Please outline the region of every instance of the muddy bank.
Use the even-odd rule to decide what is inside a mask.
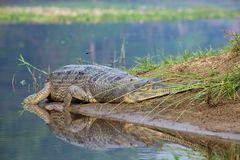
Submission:
[[[195,96],[197,91],[191,91],[175,95],[158,98],[138,104],[141,109],[139,109],[142,114],[147,115],[153,118],[161,118],[181,122],[186,122],[206,129],[212,131],[219,131],[236,133],[240,133],[240,91],[238,90],[234,98],[229,99],[224,97],[216,106],[211,106],[207,104],[206,100],[198,101],[192,101],[188,98]],[[178,64],[167,67],[162,70],[157,69],[144,74],[141,76],[147,76],[156,75],[159,73],[166,71],[178,75],[182,74],[187,75],[196,75],[202,77],[210,77],[221,76],[231,71],[233,67],[240,64],[240,58],[239,53],[234,53],[230,52],[221,55],[205,57],[203,58],[197,58]],[[165,77],[164,78],[169,81],[174,82],[183,82],[187,79],[177,76],[172,76],[171,78]],[[131,108],[137,108],[132,106]]]
[[[101,104],[97,104],[93,105],[91,104],[87,104],[85,105],[72,105],[71,112],[75,114],[82,114],[88,116],[100,118],[105,119],[120,121],[124,122],[137,124],[156,129],[161,130],[165,132],[169,130],[170,133],[175,132],[181,132],[186,134],[191,133],[192,133],[197,137],[196,135],[200,136],[206,136],[214,138],[215,137],[221,139],[225,139],[236,142],[240,143],[240,134],[226,131],[222,131],[216,132],[212,130],[207,129],[203,127],[199,127],[193,123],[185,122],[178,122],[170,120],[167,120],[167,118],[164,118],[149,116],[144,115],[141,111],[136,112],[133,110],[127,110],[127,109],[120,111],[120,112],[116,110],[112,110],[113,105],[108,103],[108,107],[102,107]]]

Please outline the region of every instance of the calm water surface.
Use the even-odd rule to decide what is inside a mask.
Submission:
[[[33,92],[28,86],[31,82],[31,77],[25,68],[16,64],[20,63],[16,60],[21,53],[32,64],[45,70],[49,67],[53,70],[62,65],[79,62],[79,58],[83,59],[85,63],[111,64],[113,57],[119,57],[122,48],[126,54],[126,65],[129,67],[134,65],[134,57],[141,57],[149,55],[157,57],[155,61],[160,61],[162,58],[179,55],[185,50],[195,51],[201,48],[221,48],[228,42],[224,37],[224,32],[229,31],[239,31],[240,19],[235,19],[231,20],[207,20],[185,21],[172,21],[133,23],[78,24],[64,25],[26,24],[0,24],[0,59],[1,57],[0,69],[0,160],[28,160],[37,159],[41,160],[50,159],[84,159],[89,160],[96,159],[100,159],[104,160],[109,159],[172,159],[178,155],[182,159],[202,159],[200,155],[195,154],[188,149],[178,145],[165,143],[157,148],[144,148],[116,149],[108,151],[96,151],[78,147],[68,144],[58,139],[48,131],[47,126],[38,118],[34,115],[27,113],[21,114],[21,107],[20,103],[24,97]],[[12,80],[14,80],[14,90],[12,87]],[[44,77],[37,77],[43,81]]]

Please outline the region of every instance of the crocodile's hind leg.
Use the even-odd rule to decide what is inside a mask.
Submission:
[[[44,88],[38,92],[27,97],[23,100],[23,104],[37,104],[42,100],[46,98],[50,95],[50,83],[48,82],[49,83],[45,83]]]

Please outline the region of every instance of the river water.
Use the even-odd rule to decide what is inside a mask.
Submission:
[[[22,113],[21,100],[34,91],[30,86],[32,80],[30,75],[25,67],[19,65],[18,57],[21,53],[27,61],[44,70],[52,70],[63,65],[80,62],[85,63],[95,63],[107,65],[111,65],[114,57],[118,58],[124,52],[126,56],[125,65],[128,67],[134,66],[134,57],[154,56],[155,62],[160,62],[163,58],[180,55],[186,50],[194,51],[205,48],[221,48],[228,43],[224,37],[224,33],[230,31],[239,31],[240,19],[233,19],[227,20],[219,19],[217,20],[170,21],[152,22],[110,23],[90,24],[71,24],[67,25],[59,24],[0,24],[0,88],[0,160],[43,160],[47,159],[60,160],[66,159],[103,160],[111,159],[118,160],[126,159],[133,160],[142,159],[146,160],[155,159],[179,159],[183,160],[194,159],[204,159],[197,153],[193,152],[189,149],[176,144],[164,143],[158,147],[140,148],[131,148],[108,150],[92,150],[74,146],[58,139],[50,133],[46,125],[36,116],[26,112]],[[44,76],[37,75],[38,79],[43,82]]]

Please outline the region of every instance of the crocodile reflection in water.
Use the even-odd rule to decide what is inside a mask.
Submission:
[[[45,121],[48,125],[50,130],[58,137],[72,144],[78,145],[90,148],[101,148],[132,147],[150,145],[159,144],[163,141],[167,141],[183,145],[191,148],[195,150],[202,150],[202,147],[189,142],[161,132],[152,129],[131,124],[114,121],[99,119],[88,117],[81,115],[77,115],[71,114],[72,119],[71,123],[66,122],[68,118],[62,111],[64,106],[58,105],[53,105],[51,103],[45,106],[46,109],[42,108],[37,105],[32,105],[24,106],[27,110],[36,114]]]
[[[49,103],[45,105],[46,110],[42,108],[37,105],[32,105],[24,106],[27,110],[36,114],[41,118],[48,124],[49,128],[55,135],[64,140],[72,144],[86,147],[94,149],[100,149],[118,147],[131,147],[149,145],[159,145],[162,141],[166,141],[183,145],[199,152],[200,152],[209,159],[218,159],[222,160],[229,159],[235,159],[240,156],[240,147],[238,143],[233,143],[226,140],[220,141],[208,136],[194,135],[186,133],[176,132],[168,130],[164,130],[164,132],[162,132],[149,128],[122,122],[99,119],[83,116],[79,114],[71,114],[72,118],[72,123],[66,123],[66,118],[69,119],[62,111],[64,106],[60,105],[56,105],[56,103]]]
[[[99,119],[95,120],[91,118],[80,115],[72,115],[73,119],[72,123],[68,126],[66,125],[65,120],[65,115],[61,112],[53,110],[49,111],[51,120],[48,125],[51,132],[53,133],[59,138],[63,140],[72,144],[89,148],[95,149],[108,148],[131,147],[139,146],[143,146],[145,144],[139,141],[134,137],[127,133],[124,129],[124,125],[121,123]]]
[[[193,137],[187,137],[180,133],[174,133],[181,135],[180,137],[157,131],[149,128],[122,122],[108,120],[102,119],[96,119],[95,121],[89,117],[78,115],[72,115],[73,119],[72,123],[72,127],[67,127],[64,122],[65,118],[63,112],[59,112],[54,110],[49,111],[51,119],[50,123],[48,124],[50,131],[54,133],[58,137],[69,143],[76,145],[85,147],[93,149],[102,149],[130,147],[149,146],[154,146],[158,147],[162,145],[162,141],[166,141],[172,143],[176,143],[192,149],[198,152],[203,156],[210,160],[216,159],[223,160],[229,159],[230,160],[235,160],[240,154],[240,150],[239,145],[232,143],[215,141],[207,138],[206,139],[202,138],[195,139],[195,143],[189,140]],[[199,145],[204,143],[206,145]]]

